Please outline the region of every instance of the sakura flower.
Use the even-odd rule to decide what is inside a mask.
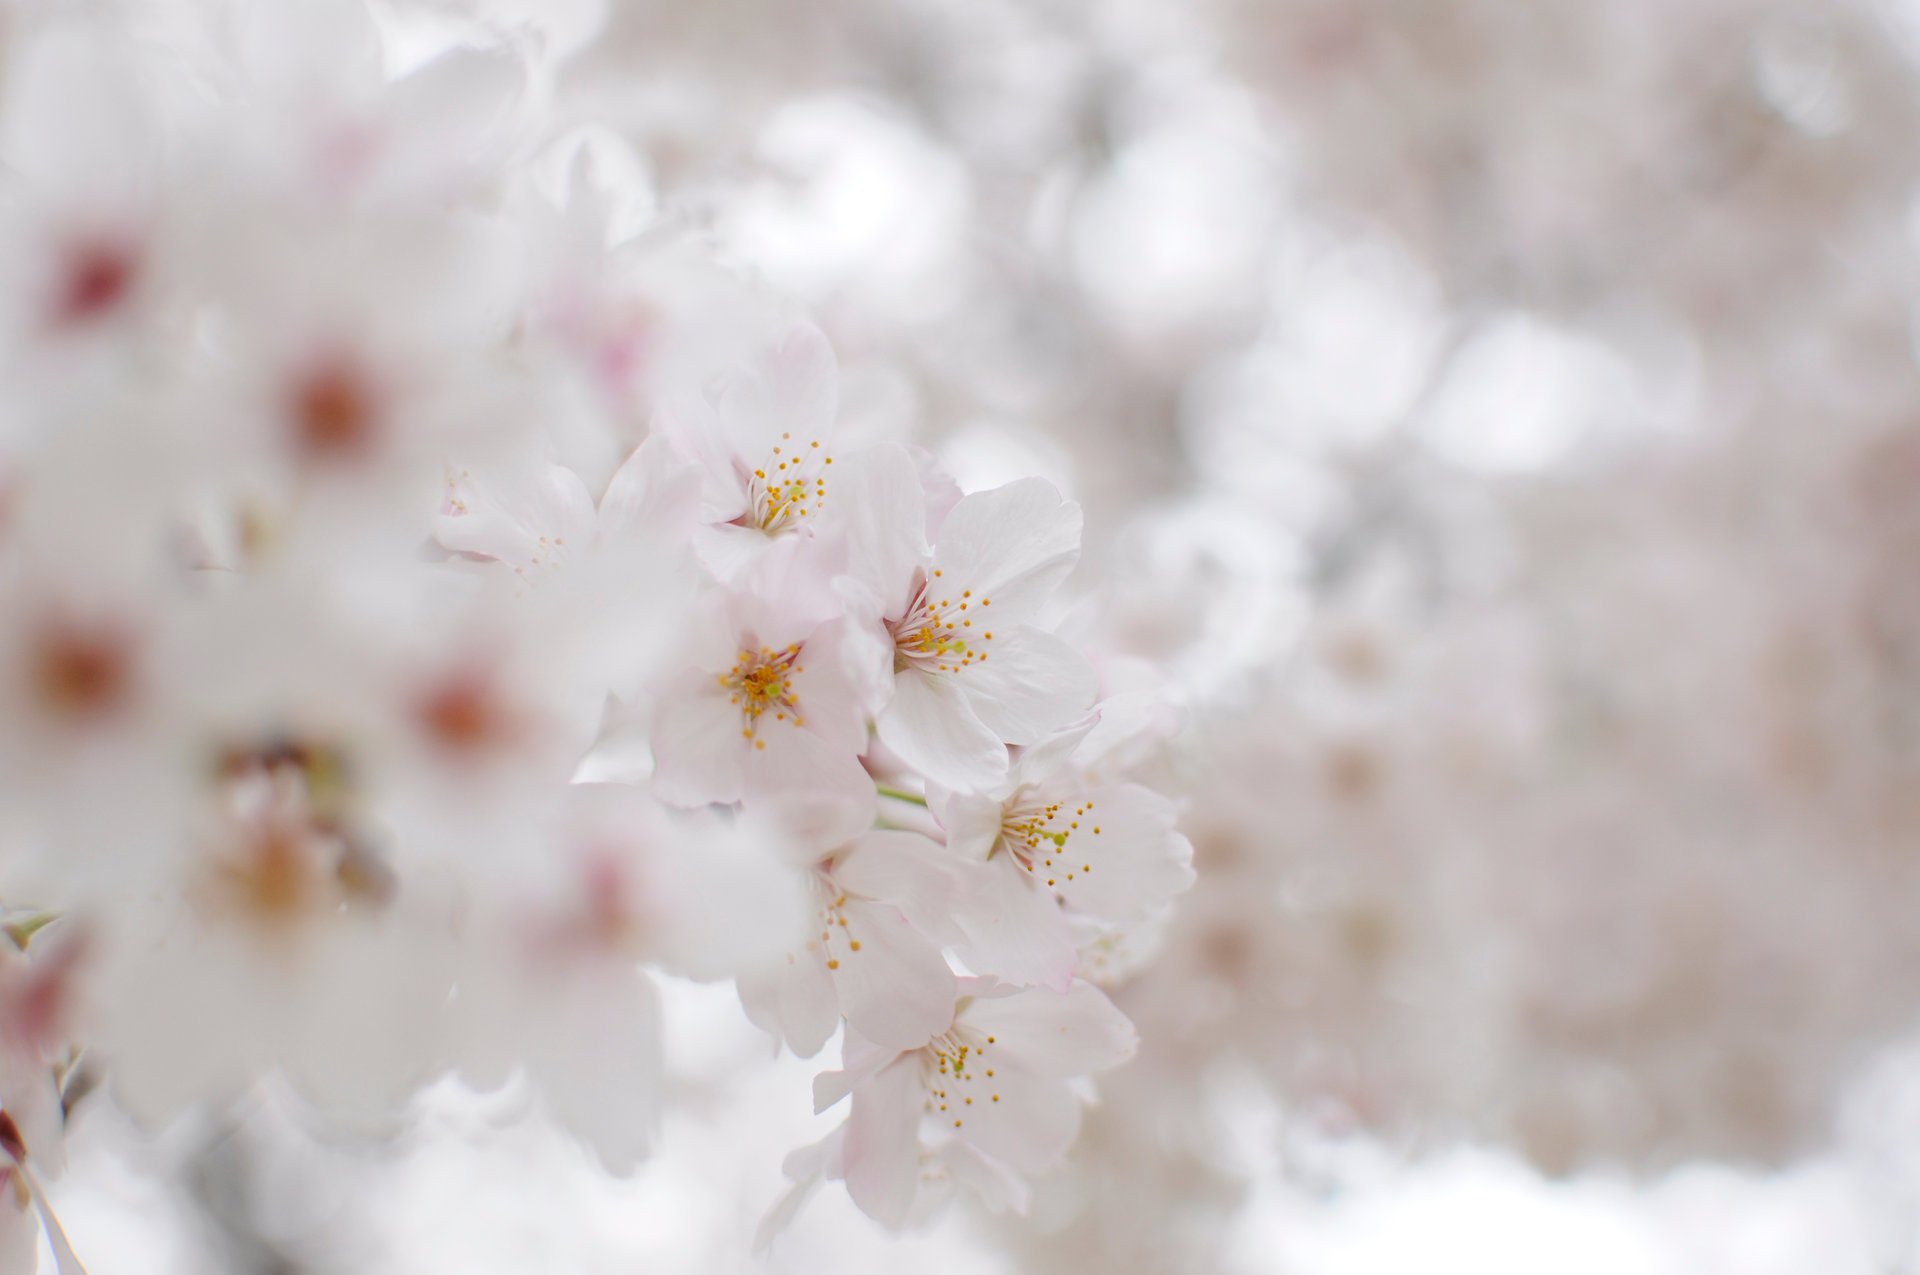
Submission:
[[[522,865],[507,884],[513,901],[504,919],[466,931],[459,1014],[461,1070],[478,1084],[503,1084],[518,1064],[558,1120],[615,1172],[631,1172],[650,1145],[659,1114],[661,1030],[655,986],[642,961],[686,977],[714,980],[769,963],[799,936],[803,918],[800,876],[776,857],[779,841],[764,828],[698,812],[667,811],[642,790],[617,785],[572,785],[566,813],[546,858]]]
[[[836,366],[831,346],[815,327],[799,324],[757,351],[748,366],[734,367],[694,389],[669,390],[665,395],[655,428],[700,475],[701,504],[695,535],[696,549],[719,577],[729,579],[752,562],[771,542],[810,531],[829,506],[834,458],[830,442],[837,404]]]
[[[991,794],[935,793],[930,805],[945,830],[948,846],[965,862],[979,865],[970,896],[955,907],[955,919],[968,938],[960,952],[970,966],[1009,981],[1064,987],[1077,971],[1076,941],[1069,914],[1113,925],[1135,922],[1165,904],[1193,882],[1192,846],[1176,828],[1177,809],[1169,799],[1140,785],[1109,780],[1076,764],[1079,755],[1104,745],[1105,741],[1092,726],[1060,734],[1042,746],[1021,750],[1007,782]]]
[[[852,1198],[869,1216],[896,1227],[909,1220],[919,1187],[923,1144],[958,1142],[983,1159],[1019,1175],[1048,1167],[1064,1156],[1079,1127],[1081,1111],[1071,1080],[1117,1066],[1131,1058],[1137,1040],[1130,1022],[1092,984],[1076,983],[1063,991],[1013,988],[988,979],[963,979],[949,1026],[921,1048],[894,1052],[849,1032],[843,1071],[824,1073],[815,1080],[815,1109],[824,1111],[851,1094],[852,1101],[842,1153],[844,1175]]]
[[[806,1057],[816,1053],[838,1027],[842,1014],[857,1032],[880,1045],[902,1049],[918,1047],[944,1028],[950,1019],[956,984],[936,940],[948,930],[943,917],[957,886],[943,849],[928,839],[905,831],[875,830],[826,855],[810,866],[810,882],[818,918],[817,937],[810,933],[803,946],[763,972],[740,978],[741,998],[752,1019]]]
[[[651,734],[655,759],[654,790],[663,800],[681,807],[752,800],[784,811],[804,835],[843,839],[868,826],[875,801],[874,785],[858,760],[866,745],[869,704],[860,668],[871,659],[868,639],[842,615],[818,555],[799,552],[804,546],[794,542],[764,556],[747,578],[712,602],[688,638],[689,666],[661,698]]]
[[[1081,511],[1042,479],[1027,479],[963,497],[941,521],[930,550],[926,544],[927,500],[918,474],[904,448],[878,447],[862,466],[862,498],[850,530],[852,574],[869,588],[892,646],[893,696],[877,720],[879,738],[892,752],[937,784],[961,790],[985,790],[1004,780],[1008,765],[1007,745],[1034,745],[1087,712],[1096,692],[1096,678],[1086,660],[1063,640],[1035,626],[1041,608],[1078,559]]]

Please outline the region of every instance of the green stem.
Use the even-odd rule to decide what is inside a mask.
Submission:
[[[928,804],[926,797],[878,783],[877,788],[879,795],[926,808]]]
[[[4,925],[4,933],[19,949],[25,950],[33,936],[42,929],[59,919],[59,913],[50,911],[33,914],[19,921],[9,922]]]

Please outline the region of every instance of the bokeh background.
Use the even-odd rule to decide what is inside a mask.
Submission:
[[[275,1088],[149,1137],[101,1103],[77,1124],[56,1205],[101,1272],[857,1271],[1190,1273],[1602,1272],[1610,1275],[1886,1275],[1920,1270],[1920,15],[1910,0],[455,0],[377,4],[393,75],[454,44],[513,42],[646,233],[688,236],[811,309],[840,350],[849,428],[910,432],[975,487],[1039,471],[1086,505],[1089,527],[1071,624],[1116,676],[1165,681],[1185,724],[1153,765],[1185,802],[1200,881],[1163,929],[1111,954],[1144,1048],[1103,1090],[1069,1170],[1041,1184],[1032,1219],[952,1213],[928,1233],[889,1239],[830,1191],[760,1260],[747,1250],[787,1149],[825,1129],[805,1112],[809,1064],[775,1060],[725,989],[668,984],[670,1113],[661,1149],[633,1180],[610,1180],[521,1094],[435,1090],[401,1127],[338,1128]]]

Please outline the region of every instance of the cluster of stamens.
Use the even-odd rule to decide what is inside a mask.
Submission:
[[[991,598],[976,598],[970,589],[960,589],[957,604],[951,596],[942,596],[941,569],[921,584],[904,615],[888,624],[895,643],[894,671],[899,673],[913,667],[925,672],[951,673],[987,659],[994,634],[986,628],[985,609],[991,606]]]
[[[731,672],[718,675],[718,682],[730,692],[730,703],[738,707],[742,715],[742,737],[753,740],[756,748],[763,749],[766,743],[757,737],[760,720],[770,712],[777,722],[791,721],[795,726],[804,725],[792,680],[793,676],[805,670],[798,662],[802,644],[795,643],[777,650],[767,647],[741,649]]]
[[[817,512],[828,494],[824,469],[833,463],[832,456],[823,454],[820,440],[811,440],[804,446],[793,445],[791,433],[782,433],[783,444],[774,446],[768,461],[753,471],[748,481],[751,508],[741,521],[750,523],[770,535],[799,528],[802,520]]]
[[[351,826],[343,760],[335,750],[279,739],[258,747],[230,750],[219,759],[219,790],[231,837],[215,871],[221,898],[261,923],[283,923],[325,907],[356,902],[377,905],[389,900],[395,888],[394,875]]]
[[[934,1038],[922,1049],[923,1069],[927,1089],[926,1110],[931,1114],[953,1116],[953,1128],[963,1128],[966,1107],[974,1105],[977,1084],[982,1080],[991,1080],[996,1075],[993,1068],[985,1066],[984,1055],[997,1039],[990,1035],[968,1044],[956,1026]],[[1002,1097],[986,1084],[985,1097],[992,1103],[999,1103]]]
[[[1049,887],[1092,871],[1092,864],[1084,859],[1075,867],[1074,857],[1066,853],[1070,841],[1086,821],[1092,835],[1100,835],[1101,827],[1090,819],[1095,804],[1089,799],[1070,810],[1063,801],[1037,802],[1009,805],[1004,813],[997,848],[1011,855],[1030,873],[1043,875]]]
[[[827,899],[821,907],[822,928],[819,937],[829,970],[840,969],[841,957],[835,950],[836,935],[843,944],[846,954],[858,953],[862,946],[860,941],[852,937],[845,911],[850,896],[838,891],[829,878],[822,874],[817,877],[820,896]]]

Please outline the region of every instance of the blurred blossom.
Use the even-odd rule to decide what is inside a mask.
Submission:
[[[1129,0],[1075,7],[1016,0],[284,0],[0,2],[0,1095],[0,1272],[581,1270],[1296,1271],[1888,1272],[1919,1265],[1920,989],[1920,346],[1920,9],[1908,0],[1434,0]]]

